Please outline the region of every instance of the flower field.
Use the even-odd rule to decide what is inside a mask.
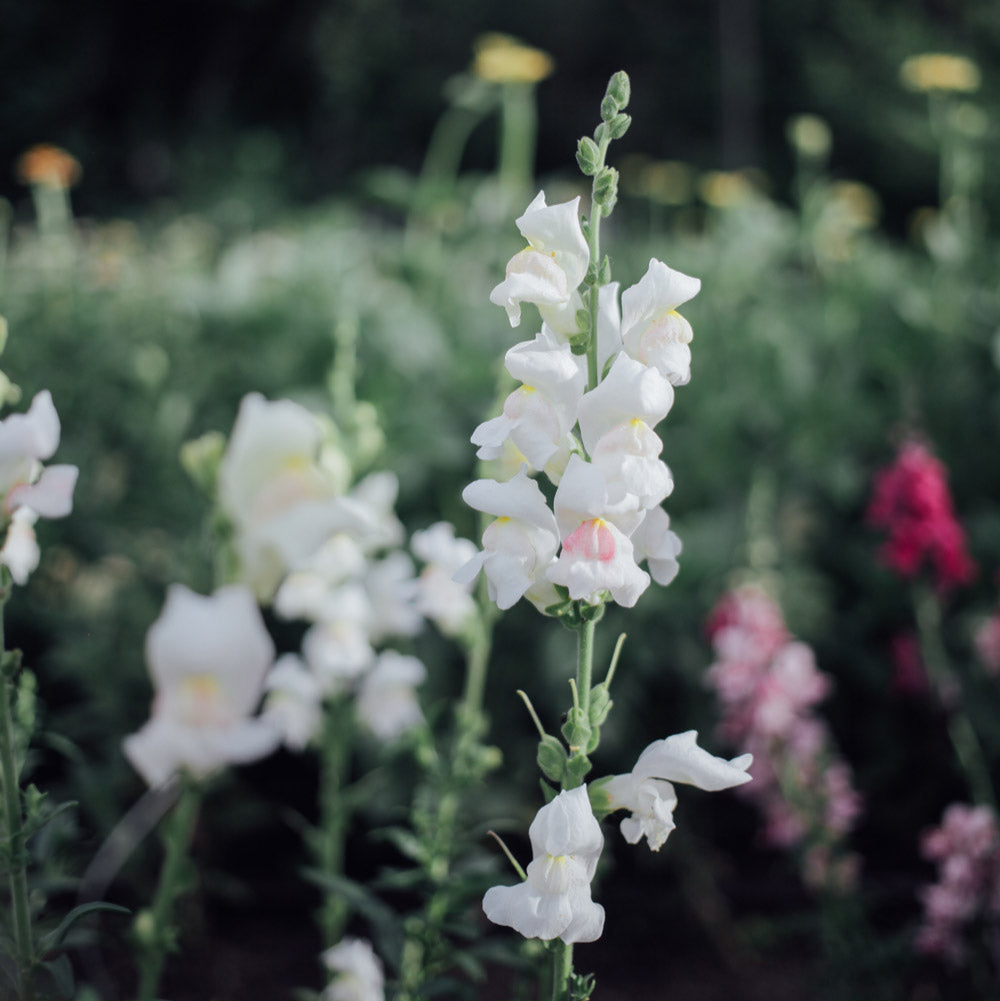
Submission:
[[[490,34],[450,92],[421,169],[370,169],[349,192],[253,217],[253,185],[192,206],[94,218],[73,212],[87,166],[49,143],[27,149],[16,165],[23,201],[0,204],[0,489],[3,493],[0,749],[0,998],[96,1001],[526,999],[981,999],[1000,995],[1000,261],[988,74],[967,58],[934,52],[906,59],[897,76],[938,200],[883,222],[884,193],[832,166],[838,134],[813,113],[787,121],[787,190],[757,170],[703,170],[635,147],[631,121],[651,105],[621,71],[587,97],[587,126],[557,172],[534,177],[539,91],[558,69],[545,51]],[[488,170],[461,169],[470,134],[481,119],[498,126],[496,158]]]

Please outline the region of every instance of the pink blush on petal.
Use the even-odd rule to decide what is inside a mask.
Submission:
[[[615,539],[607,524],[599,517],[583,523],[563,541],[563,552],[588,560],[596,559],[602,562],[607,562],[614,559],[616,551]]]

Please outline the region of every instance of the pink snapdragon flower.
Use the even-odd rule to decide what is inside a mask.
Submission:
[[[830,679],[818,670],[811,647],[791,637],[778,604],[760,588],[748,584],[724,595],[710,615],[707,628],[717,658],[706,674],[721,704],[723,715],[720,732],[730,743],[753,754],[755,765],[754,781],[743,792],[764,814],[763,838],[769,845],[803,849],[803,875],[813,886],[843,886],[852,876],[856,865],[839,845],[852,828],[860,810],[860,800],[852,785],[850,769],[838,756],[827,726],[815,713],[815,706],[830,692]]]
[[[987,932],[996,940],[1000,930],[1000,832],[996,816],[990,807],[954,803],[945,810],[940,826],[925,833],[921,846],[922,856],[938,865],[937,882],[922,888],[923,920],[917,936],[917,946],[923,952],[943,958],[954,964],[961,963],[966,951],[966,939],[974,924],[985,924]]]
[[[964,532],[955,515],[944,465],[920,442],[910,440],[902,446],[893,464],[877,473],[866,517],[873,526],[887,530],[888,537],[881,549],[881,557],[888,566],[905,579],[915,577],[925,565],[931,572],[938,590],[944,592],[970,581],[976,568],[967,552]]]

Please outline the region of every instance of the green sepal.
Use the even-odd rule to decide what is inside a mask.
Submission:
[[[587,774],[590,770],[592,766],[588,757],[584,754],[575,754],[568,759],[564,784],[565,788],[574,788],[582,784]]]
[[[588,786],[588,796],[592,811],[597,820],[601,821],[616,810],[605,788],[611,777],[606,776],[591,782]]]
[[[603,145],[609,141],[609,131],[606,123],[602,122],[596,128],[594,132],[594,139],[599,145]]]
[[[598,279],[600,285],[605,285],[611,282],[611,265],[610,260],[606,254],[603,259],[599,270]]]
[[[607,593],[602,591],[602,601],[597,604],[591,604],[584,602],[579,602],[579,615],[582,622],[599,621],[604,613],[605,607],[603,595]]]
[[[601,103],[601,117],[604,122],[609,123],[615,118],[618,113],[619,109],[618,103],[610,94],[606,94]]]
[[[583,709],[575,705],[568,713],[566,721],[563,725],[561,731],[571,750],[587,747],[591,737],[592,729],[587,715]]]
[[[591,340],[591,335],[589,330],[569,336],[568,341],[571,351],[574,355],[581,356],[586,354]]]
[[[582,333],[587,332],[589,335],[591,324],[591,318],[589,310],[585,308],[579,308],[576,312],[574,317],[578,331]]]
[[[608,129],[611,139],[616,140],[624,136],[628,130],[631,124],[631,116],[621,113],[614,116],[612,120],[608,122]]]
[[[568,753],[562,742],[553,735],[546,734],[539,742],[536,760],[539,767],[545,776],[554,782],[561,783],[565,774]]]
[[[578,140],[578,146],[576,156],[577,163],[582,173],[588,176],[593,176],[599,170],[601,158],[599,147],[590,137],[583,137]]]
[[[592,727],[601,726],[606,720],[613,703],[606,685],[602,683],[591,688],[589,710],[589,722]]]
[[[617,200],[618,186],[618,171],[612,167],[604,167],[595,177],[593,189],[593,198],[595,203],[601,207],[603,214],[607,215]]]
[[[610,79],[606,89],[606,97],[612,98],[615,102],[618,110],[625,108],[628,104],[630,100],[630,80],[626,71],[617,71]]]
[[[590,1001],[593,993],[596,987],[596,979],[594,974],[585,974],[571,973],[569,980],[569,984],[568,1001]]]

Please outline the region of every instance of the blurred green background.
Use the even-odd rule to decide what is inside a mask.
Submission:
[[[622,174],[622,199],[602,238],[624,287],[640,279],[651,255],[703,280],[702,293],[683,310],[694,326],[694,375],[660,429],[677,486],[666,506],[685,545],[679,579],[601,625],[601,657],[621,628],[629,633],[600,769],[624,770],[649,740],[695,726],[710,736],[716,712],[701,678],[712,657],[701,627],[715,599],[750,564],[778,589],[792,630],[811,644],[836,687],[825,709],[867,805],[853,845],[866,859],[862,896],[886,947],[858,960],[894,997],[916,984],[956,992],[968,985],[922,968],[904,946],[917,917],[916,888],[930,873],[917,856],[917,837],[963,789],[936,706],[893,690],[889,643],[911,620],[908,595],[876,561],[878,539],[863,523],[870,481],[906,430],[924,434],[945,463],[979,576],[948,605],[949,648],[970,663],[972,626],[996,605],[1000,542],[1000,301],[999,284],[1000,9],[993,0],[622,2],[459,3],[455,0],[240,0],[154,4],[3,3],[0,57],[7,81],[0,109],[0,309],[11,329],[3,366],[25,395],[50,388],[64,425],[59,458],[82,468],[73,516],[41,527],[43,566],[9,608],[9,633],[39,672],[45,727],[33,765],[37,780],[80,803],[76,827],[65,832],[68,867],[89,855],[141,789],[117,748],[149,711],[141,642],[170,582],[211,587],[208,505],[180,469],[180,444],[209,430],[229,431],[241,396],[252,390],[330,408],[330,371],[355,358],[357,398],[373,403],[386,440],[375,465],[398,471],[401,516],[411,532],[443,517],[472,537],[477,525],[459,495],[476,470],[469,434],[496,404],[503,351],[534,332],[529,319],[516,333],[487,296],[520,243],[514,224],[536,187],[499,171],[504,97],[469,74],[475,40],[485,31],[506,31],[552,54],[555,72],[537,86],[537,180],[553,203],[586,191],[572,161],[577,137],[591,132],[608,75],[622,67],[631,75],[633,128],[612,150]],[[779,956],[800,997],[799,969],[823,954],[821,929],[791,861],[757,847],[750,807],[693,796],[663,858],[617,857],[619,869],[658,886],[660,922],[684,913],[680,900],[728,900],[684,931],[683,946],[711,958],[736,924],[760,956]],[[530,681],[536,706],[553,721],[565,707],[572,636],[520,606],[501,622],[489,696],[495,736],[505,750],[504,795],[529,805],[536,786],[532,729],[512,691]],[[280,871],[295,873],[282,809],[308,809],[312,767],[288,756],[233,777],[208,825],[206,854],[232,862],[269,837],[289,851]],[[42,140],[67,148],[83,165],[70,218],[39,227],[30,190],[17,179],[17,156]],[[929,50],[973,59],[982,80],[974,93],[917,93],[900,82],[902,60]],[[433,669],[426,701],[441,705],[459,685],[457,654],[428,634],[417,645]],[[993,762],[1000,759],[998,693],[979,679],[971,706]],[[602,963],[642,950],[659,933],[636,918],[610,939]],[[284,892],[260,885],[248,861],[239,877],[271,908]],[[213,899],[245,902],[247,891],[219,877]],[[816,115],[790,136],[791,117]]]

